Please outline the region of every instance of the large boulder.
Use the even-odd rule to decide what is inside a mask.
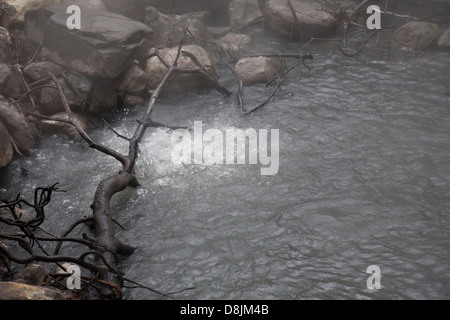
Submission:
[[[13,149],[10,137],[9,136],[8,132],[1,122],[0,123],[0,168],[2,168],[6,166],[12,161],[13,155]]]
[[[140,59],[150,46],[150,40],[153,32],[149,27],[142,23],[123,16],[105,11],[81,7],[81,30],[69,30],[66,25],[68,16],[66,12],[67,4],[53,4],[35,11],[27,12],[25,16],[25,29],[30,39],[43,44],[42,54],[59,64],[63,65],[73,71],[93,77],[106,78],[115,78],[125,71],[135,59]]]
[[[48,4],[53,3],[59,3],[61,0],[8,0],[6,4],[10,7],[9,9],[11,13],[1,17],[1,24],[7,27],[12,24],[18,22],[23,22],[25,13],[29,11],[38,9]]]
[[[184,43],[200,42],[207,38],[207,29],[199,19],[193,18],[189,15],[165,15],[161,13],[154,7],[148,7],[146,10],[145,24],[155,31],[154,43],[156,44],[170,43],[179,43],[184,36],[184,31],[188,29],[188,37],[184,37]]]
[[[292,5],[295,12],[303,34],[306,40],[312,37],[319,36],[333,30],[336,22],[334,15],[323,6],[320,1],[306,0],[291,0]],[[275,31],[285,35],[291,35],[295,29],[295,20],[287,1],[285,0],[270,0],[266,2],[264,11],[266,24]]]
[[[229,7],[229,20],[231,28],[235,30],[241,29],[243,27],[248,26],[252,22],[262,18],[263,16],[259,6],[258,0],[232,0]]]
[[[0,100],[0,121],[8,132],[8,134],[11,138],[15,145],[22,154],[30,154],[33,149],[35,148],[36,144],[33,133],[33,128],[29,125],[27,121],[24,117],[22,113],[18,112],[12,105],[9,105],[5,100]]]
[[[180,69],[199,69],[198,62],[204,70],[217,80],[217,76],[208,54],[203,48],[196,45],[186,45],[182,47],[182,51],[188,52],[188,55],[184,54],[181,54],[177,64]],[[164,90],[167,91],[186,91],[210,87],[210,83],[202,76],[196,73],[177,73],[170,80]],[[148,76],[148,90],[152,90],[156,88],[166,73],[167,69],[157,56],[155,56],[146,61],[144,70]],[[177,55],[178,47],[162,49],[160,53],[165,60],[170,64],[174,62]],[[189,55],[191,55],[195,57],[194,61]]]
[[[438,25],[433,23],[417,21],[410,21],[402,26],[395,30],[389,43],[394,47],[399,48],[405,47],[417,51],[422,49],[429,44],[435,41],[441,35],[441,31]]]
[[[267,82],[281,73],[284,70],[281,64],[278,60],[268,57],[261,56],[257,57],[253,57],[243,58],[236,63],[235,70],[238,75],[245,85],[248,85],[258,83],[263,83]]]

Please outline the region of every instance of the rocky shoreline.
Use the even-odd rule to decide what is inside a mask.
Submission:
[[[54,74],[63,87],[65,95],[80,124],[88,131],[92,123],[101,118],[101,114],[142,105],[161,80],[167,68],[154,54],[162,55],[169,63],[176,59],[178,44],[186,30],[190,36],[183,40],[183,53],[178,66],[186,70],[202,69],[207,76],[199,74],[180,74],[173,77],[165,89],[166,93],[202,89],[215,86],[220,79],[214,57],[219,57],[231,66],[244,85],[267,82],[283,72],[283,66],[276,57],[256,56],[244,56],[252,49],[252,34],[270,32],[303,44],[315,38],[337,38],[345,36],[345,29],[352,23],[363,29],[367,18],[366,7],[373,4],[385,8],[383,17],[388,17],[398,26],[389,30],[388,45],[395,50],[403,49],[416,53],[433,48],[450,51],[450,1],[410,1],[408,6],[391,0],[386,8],[386,1],[327,0],[194,0],[174,1],[148,0],[41,0],[13,1],[0,1],[0,168],[6,167],[16,158],[30,155],[47,133],[61,133],[75,138],[78,132],[66,122],[67,118],[60,96],[49,75]],[[30,265],[18,273],[11,275],[8,263],[0,259],[0,277],[11,282],[0,282],[0,299],[74,299],[79,298],[47,286],[54,286],[48,272],[38,265]],[[69,5],[78,5],[81,10],[81,30],[71,30],[66,25],[69,15],[66,10]],[[365,6],[357,12],[352,11],[364,2]]]

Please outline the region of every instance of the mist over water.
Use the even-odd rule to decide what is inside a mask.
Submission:
[[[163,292],[171,292],[196,287],[174,295],[178,299],[450,299],[450,239],[449,234],[450,180],[450,56],[446,53],[428,52],[417,57],[404,53],[391,53],[370,47],[357,57],[344,59],[333,46],[319,45],[311,50],[315,59],[308,63],[312,70],[303,68],[300,82],[296,83],[298,74],[293,73],[283,80],[280,91],[269,104],[250,116],[242,116],[234,97],[228,99],[213,90],[163,96],[153,114],[153,120],[170,125],[186,126],[201,120],[205,129],[247,128],[280,130],[280,167],[276,176],[260,176],[260,165],[174,165],[169,157],[173,146],[170,130],[149,128],[142,144],[136,170],[141,189],[129,189],[113,198],[112,206],[115,217],[127,230],[117,229],[117,239],[139,248],[132,256],[119,262],[125,277]],[[98,182],[120,168],[115,161],[91,149],[82,141],[73,141],[61,136],[54,136],[42,142],[33,156],[13,162],[2,174],[1,198],[15,197],[18,192],[31,197],[32,188],[59,182],[66,193],[56,194],[47,209],[47,218],[44,228],[58,235],[73,221],[91,213],[89,208]],[[141,110],[135,108],[114,123],[116,130],[127,135],[133,134]],[[245,89],[244,101],[252,105],[264,100],[273,89],[253,86]],[[104,128],[92,133],[95,138],[123,152],[127,146]],[[368,290],[366,268],[377,264],[381,269],[381,290]],[[124,299],[161,299],[159,295],[144,289],[124,289]],[[271,39],[261,40],[266,51],[279,52],[281,44]],[[233,86],[232,74],[223,80]],[[65,246],[69,254],[77,249]],[[286,51],[296,50],[293,44]]]

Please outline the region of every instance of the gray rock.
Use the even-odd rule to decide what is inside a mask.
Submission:
[[[71,138],[75,138],[78,137],[78,133],[74,126],[70,124],[59,121],[57,120],[63,120],[68,121],[68,115],[64,112],[60,112],[50,117],[55,120],[41,120],[39,125],[42,131],[48,133],[52,134],[56,133],[59,134],[64,134]],[[84,115],[78,113],[74,113],[74,114],[84,131],[89,131],[88,120]]]
[[[81,8],[81,30],[69,30],[66,25],[67,17],[67,4],[53,4],[38,10],[27,12],[25,16],[25,29],[30,39],[42,44],[43,48],[42,53],[58,64],[62,65],[73,71],[93,77],[104,78],[115,78],[125,71],[135,59],[140,59],[148,51],[153,33],[151,29],[144,24],[114,13],[95,9]]]
[[[0,94],[4,94],[2,93],[2,89],[7,83],[12,71],[9,66],[3,63],[0,63]]]
[[[432,23],[426,22],[410,21],[402,26],[395,30],[390,41],[390,45],[397,48],[405,47],[416,51],[422,49],[429,44],[433,42],[438,38],[441,33],[441,31],[438,25]]]
[[[278,60],[271,58],[261,56],[257,57],[242,58],[236,63],[235,70],[245,85],[258,83],[262,83],[266,82],[270,80],[282,72],[283,68],[281,64]]]
[[[2,27],[0,27],[0,63],[11,63],[11,59],[9,53],[9,49],[11,42],[11,38],[9,32],[6,28]]]
[[[140,95],[144,91],[147,86],[147,80],[148,76],[137,64],[133,64],[122,76],[120,81],[119,90],[128,94],[135,95]]]
[[[194,73],[182,74],[179,73],[174,75],[167,85],[164,91],[187,91],[209,87],[210,87],[210,83],[205,80],[202,76]],[[146,61],[144,70],[148,76],[148,90],[152,90],[155,89],[162,79],[168,69],[160,61],[157,57],[153,57]],[[184,45],[182,51],[188,52],[196,58],[196,59],[205,70],[217,80],[216,72],[212,66],[208,53],[201,47],[196,45]],[[181,54],[178,64],[179,69],[198,69],[199,67],[196,62],[191,59],[188,55]],[[160,51],[161,54],[168,63],[174,63],[177,53],[178,47],[171,48],[167,48]]]
[[[334,15],[323,7],[321,1],[305,0],[291,0],[295,12],[306,40],[312,37],[323,35],[334,28],[336,21]],[[278,32],[285,35],[291,35],[295,22],[293,15],[286,0],[268,0],[266,4],[264,11],[266,23],[269,27]]]
[[[437,42],[437,43],[440,47],[444,47],[449,48],[450,46],[450,28],[448,28],[442,33]]]
[[[32,63],[26,66],[23,70],[24,75],[25,75],[31,79],[31,80],[36,81],[47,78],[49,77],[48,73],[51,72],[56,75],[60,75],[63,70],[64,69],[60,66],[55,64],[49,61],[44,61],[40,62]]]
[[[250,48],[252,41],[251,37],[247,35],[235,33],[228,33],[228,34],[221,38],[218,42],[222,47],[225,50],[230,54],[232,55],[236,55],[244,52]]]
[[[1,21],[3,26],[7,27],[14,23],[19,22],[23,22],[25,13],[29,11],[38,9],[45,5],[52,3],[59,2],[59,0],[25,0],[27,1],[21,0],[8,0],[7,3],[9,6],[13,7],[15,12],[12,14],[6,15]]]
[[[0,121],[7,130],[9,135],[14,143],[21,153],[26,154],[30,154],[33,149],[35,148],[36,144],[33,133],[33,128],[29,125],[27,121],[22,114],[15,109],[12,105],[9,105],[5,100],[0,100]]]
[[[250,23],[258,19],[262,19],[263,15],[259,6],[258,0],[232,0],[229,7],[229,19],[230,25],[232,29],[237,30],[248,25]]]
[[[6,129],[3,125],[4,124],[0,123],[0,168],[7,166],[12,160],[13,156],[13,149],[11,141],[8,133]]]
[[[22,284],[41,286],[47,282],[49,274],[47,270],[41,265],[35,264],[31,264],[20,270],[14,275],[14,281],[18,283],[24,283]]]
[[[154,30],[155,34],[155,44],[162,44],[167,42],[172,43],[179,43],[184,36],[184,30],[189,29],[188,37],[184,37],[184,43],[188,43],[201,42],[202,40],[207,38],[207,29],[202,22],[191,15],[165,15],[156,10],[154,7],[148,7],[146,10],[145,24]]]

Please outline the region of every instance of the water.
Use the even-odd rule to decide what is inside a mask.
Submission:
[[[301,82],[296,84],[297,74],[293,73],[282,82],[282,89],[267,106],[250,116],[241,115],[234,98],[227,99],[213,90],[163,97],[152,116],[155,121],[181,126],[202,120],[204,128],[280,129],[280,168],[276,176],[260,176],[260,165],[174,165],[171,160],[171,132],[163,129],[149,129],[141,145],[141,153],[136,168],[141,189],[129,189],[113,198],[114,216],[127,230],[117,229],[117,238],[138,248],[132,256],[119,263],[128,278],[163,292],[172,292],[194,287],[172,296],[179,299],[450,299],[450,239],[449,235],[450,181],[450,57],[449,53],[427,52],[415,57],[410,54],[366,49],[357,57],[344,60],[335,47],[319,46],[310,49],[316,58],[308,63],[312,70],[303,68]],[[98,182],[120,168],[115,161],[89,148],[82,142],[55,136],[43,141],[32,157],[16,161],[2,173],[1,198],[14,196],[19,192],[30,197],[32,188],[59,182],[66,193],[56,195],[47,210],[46,229],[58,234],[71,222],[91,213],[89,206]],[[131,135],[140,112],[136,109],[114,124],[118,131]],[[369,290],[366,285],[367,267],[377,264],[381,269],[381,290]],[[250,106],[264,100],[271,91],[258,86],[246,88],[244,98]],[[92,135],[97,139],[124,152],[127,146],[106,130],[97,130]],[[124,289],[124,299],[161,299],[159,295],[144,289]],[[264,46],[279,52],[279,43],[271,41]],[[68,253],[77,251],[66,246]],[[233,85],[231,75],[227,84]]]

